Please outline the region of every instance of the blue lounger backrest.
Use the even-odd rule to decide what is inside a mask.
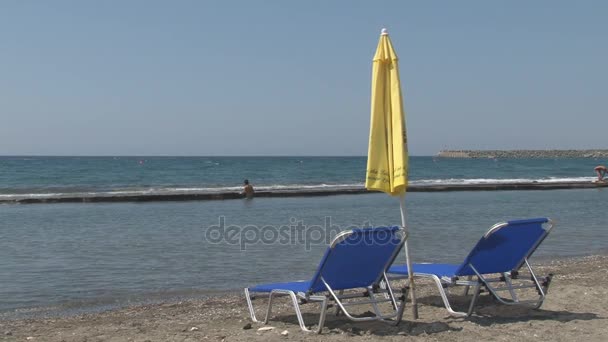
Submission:
[[[535,218],[537,219],[516,220],[494,226],[482,237],[455,273],[458,276],[476,275],[470,266],[471,264],[480,274],[501,273],[508,272],[519,269],[524,262],[525,258],[529,257],[548,234],[552,226],[547,227],[543,226],[550,221],[546,218]]]
[[[403,245],[406,237],[401,228],[396,227],[386,227],[359,229],[344,232],[336,236],[322,259],[316,272],[311,282],[311,292],[318,292],[328,290],[321,280],[321,276],[333,290],[337,290],[371,286],[379,281],[386,270],[391,264]]]

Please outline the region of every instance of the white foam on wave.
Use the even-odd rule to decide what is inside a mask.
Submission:
[[[548,177],[550,178],[534,179],[525,178],[503,179],[477,178],[473,179],[458,179],[454,178],[448,179],[439,179],[417,180],[408,182],[411,185],[465,185],[488,184],[509,184],[532,183],[541,183],[545,184],[558,183],[586,183],[591,182],[597,178],[594,177]]]
[[[156,187],[137,189],[120,189],[108,191],[92,191],[84,192],[80,191],[55,193],[18,193],[13,194],[9,193],[0,194],[0,200],[9,201],[27,199],[81,198],[102,197],[116,197],[166,195],[193,194],[227,193],[242,192],[242,186],[232,186],[228,187]],[[550,177],[539,179],[518,178],[508,179],[476,178],[470,179],[459,179],[455,178],[445,179],[423,179],[410,181],[408,185],[419,186],[456,185],[514,184],[540,183],[544,184],[559,183],[587,183],[595,181],[596,177]],[[292,192],[346,190],[359,190],[364,188],[364,183],[329,184],[324,183],[318,184],[279,184],[255,186],[255,191]]]
[[[0,194],[0,199],[12,199],[16,197],[33,198],[51,198],[60,196],[65,195],[62,193],[32,193],[28,194]]]
[[[260,186],[256,189],[269,191],[276,190],[316,190],[339,189],[343,189],[360,188],[364,186],[364,183],[337,184],[323,184],[308,185],[296,184],[280,185]]]

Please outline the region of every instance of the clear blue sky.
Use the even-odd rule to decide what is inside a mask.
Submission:
[[[381,28],[387,27],[400,58],[411,155],[431,155],[442,149],[483,149],[608,148],[608,1],[133,1],[40,1],[0,0],[0,155],[363,155],[367,154],[371,63]]]

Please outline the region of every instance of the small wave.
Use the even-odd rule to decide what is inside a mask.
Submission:
[[[26,194],[0,194],[0,199],[5,199],[22,198],[20,197],[27,198],[49,198],[61,196],[65,195],[65,193],[28,193]]]
[[[593,177],[567,177],[563,178],[557,177],[548,177],[550,178],[536,179],[523,178],[505,179],[490,179],[486,178],[470,179],[458,179],[454,178],[448,179],[427,179],[410,181],[409,185],[460,185],[507,184],[534,183],[542,183],[546,184],[557,183],[586,183],[591,182],[597,178]]]
[[[66,198],[119,197],[142,196],[169,195],[202,194],[238,193],[242,191],[242,186],[233,186],[229,187],[157,187],[137,189],[120,189],[108,191],[84,191],[80,190],[60,192],[6,193],[0,195],[0,201],[10,201],[26,199],[57,199]],[[259,192],[301,192],[321,190],[325,191],[338,190],[361,189],[365,185],[362,183],[356,183],[352,184],[317,184],[313,185],[301,184],[286,184],[266,185],[256,186],[255,190]]]
[[[77,189],[58,192],[35,192],[27,193],[19,192],[11,193],[5,189],[0,196],[0,201],[12,201],[26,199],[51,199],[72,198],[115,197],[146,196],[178,195],[191,194],[208,194],[237,193],[242,191],[242,187],[238,186],[220,187],[173,187],[153,187],[136,189],[120,189],[105,191],[96,191]],[[446,179],[430,179],[410,180],[409,185],[416,186],[459,185],[511,184],[540,183],[544,184],[559,183],[588,183],[594,181],[596,177],[547,177],[549,178],[535,179],[524,178],[502,179],[483,178],[461,179],[454,178]],[[259,192],[303,192],[326,191],[355,190],[360,190],[364,188],[364,183],[355,183],[333,184],[322,183],[318,184],[277,184],[256,186],[255,190]]]
[[[355,189],[364,187],[364,183],[337,184],[323,184],[307,185],[295,184],[281,185],[259,186],[255,188],[258,190],[266,191],[287,190],[317,190],[340,189]]]

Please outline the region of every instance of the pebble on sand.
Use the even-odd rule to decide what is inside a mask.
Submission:
[[[268,327],[262,327],[257,330],[258,332],[269,331],[275,329],[275,328],[270,326]]]

